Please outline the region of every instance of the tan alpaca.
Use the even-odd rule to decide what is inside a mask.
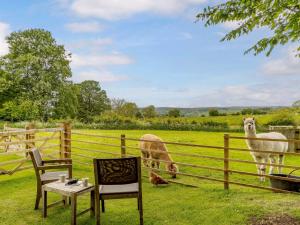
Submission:
[[[174,164],[172,159],[170,155],[168,154],[168,150],[166,146],[160,138],[152,134],[146,134],[141,137],[139,144],[139,148],[141,149],[142,157],[145,158],[150,159],[155,159],[151,162],[151,166],[153,169],[156,165],[157,170],[158,169],[160,168],[160,162],[155,160],[161,160],[168,161],[164,164],[166,165],[166,170],[171,174],[173,178],[176,178],[176,172],[178,172],[178,167]],[[149,167],[149,164],[150,160],[146,160],[144,159],[143,162],[145,166]]]

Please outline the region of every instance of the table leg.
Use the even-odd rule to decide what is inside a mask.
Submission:
[[[62,196],[62,200],[65,207],[67,204],[68,198],[66,196]]]
[[[42,213],[42,217],[45,218],[47,217],[47,190],[46,192],[43,188],[42,193],[42,198],[43,206]]]
[[[77,207],[77,197],[78,196],[75,195],[71,196],[71,225],[76,225],[76,221]]]
[[[93,189],[90,194],[90,201],[91,209],[90,214],[93,218],[95,215],[95,193]]]

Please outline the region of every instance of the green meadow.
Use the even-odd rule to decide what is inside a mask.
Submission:
[[[273,214],[287,213],[300,219],[299,205],[299,196],[291,194],[281,194],[268,191],[231,185],[229,191],[223,191],[223,183],[197,179],[178,175],[174,181],[198,186],[197,188],[173,183],[163,187],[155,187],[149,183],[147,170],[143,168],[143,188],[144,220],[146,225],[180,225],[201,224],[208,225],[215,224],[219,225],[244,224],[249,224],[250,218]],[[0,176],[0,217],[1,225],[53,224],[64,225],[70,223],[70,207],[57,206],[49,209],[47,219],[42,219],[41,210],[33,211],[35,196],[35,176],[32,168],[15,174],[11,176],[5,175]],[[93,182],[92,157],[115,157],[112,155],[103,153],[99,151],[106,151],[120,154],[120,147],[114,147],[89,143],[76,142],[75,140],[120,145],[120,141],[116,139],[83,136],[72,134],[72,156],[74,167],[74,177],[78,178],[87,177]],[[76,132],[118,137],[122,134],[132,138],[139,138],[142,134],[151,133],[159,136],[166,141],[217,146],[223,146],[223,133],[211,132],[141,130],[73,130]],[[139,224],[136,200],[108,200],[106,208],[106,212],[101,215],[102,224],[125,225]],[[169,152],[194,153],[210,156],[223,157],[223,151],[213,149],[168,145]],[[223,167],[223,161],[219,161],[186,156],[172,155],[173,160],[177,162],[221,168]],[[224,173],[212,170],[193,168],[179,164],[180,172],[222,179]],[[230,174],[230,180],[250,184],[269,186],[268,179],[264,184],[260,183],[257,177],[244,175]],[[242,171],[257,172],[254,164],[231,163],[229,168]],[[248,152],[230,151],[230,158],[253,160]],[[129,147],[137,147],[137,141],[127,141],[127,155],[139,155],[139,151]],[[82,196],[78,201],[78,211],[83,210],[89,206],[89,196]],[[78,218],[78,224],[94,224],[95,220],[86,214]],[[300,161],[297,157],[288,156],[285,161],[285,165],[299,165]],[[245,148],[245,143],[240,140],[231,140],[229,146]],[[1,156],[1,161],[20,158],[20,155]],[[59,200],[60,196],[50,193],[49,202]],[[46,149],[42,152],[46,155],[52,152],[57,149]],[[98,150],[99,152],[94,152],[76,149],[76,147],[92,150]],[[163,177],[171,180],[170,175],[161,173]],[[232,133],[229,135],[241,136],[243,133]],[[284,172],[290,172],[287,168]]]

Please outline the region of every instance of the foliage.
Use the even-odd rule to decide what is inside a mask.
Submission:
[[[268,37],[263,38],[245,52],[246,53],[253,51],[255,55],[265,51],[268,57],[276,45],[283,45],[289,42],[296,42],[300,40],[300,7],[299,0],[264,0],[266,1],[256,0],[247,1],[243,0],[228,0],[225,2],[220,3],[213,6],[207,6],[202,12],[197,15],[197,18],[205,21],[205,26],[209,26],[226,22],[238,22],[238,26],[223,37],[221,41],[227,40],[231,40],[254,31],[256,28],[267,27],[272,31],[272,34]],[[300,57],[300,45],[297,48],[297,56]]]
[[[296,120],[294,116],[290,113],[280,113],[282,114],[278,114],[272,117],[272,120],[265,125],[278,126],[286,126],[290,125],[292,126],[296,126]]]
[[[292,104],[292,107],[299,108],[300,108],[300,100],[296,101]]]
[[[118,114],[120,114],[122,108],[126,102],[124,99],[112,98],[111,101],[111,106],[112,110]]]
[[[99,82],[90,80],[86,80],[76,85],[78,88],[77,94],[79,107],[77,117],[82,120],[86,122],[90,122],[92,121],[94,116],[98,115],[105,111],[105,110],[110,109],[110,101],[107,96],[105,91],[100,88]]]
[[[135,103],[131,102],[127,102],[123,99],[117,99],[115,98],[111,100],[111,106],[113,113],[114,113],[120,116],[128,117],[132,117],[143,118],[143,116],[138,107]]]
[[[11,100],[13,101],[8,101],[3,104],[3,108],[0,109],[0,118],[3,120],[17,121],[34,120],[39,114],[39,110],[38,105],[34,102],[29,100],[17,101]]]
[[[157,116],[156,109],[155,111],[155,106],[151,105],[149,106],[148,106],[144,108],[141,110],[142,114],[145,118],[152,118]]]
[[[242,110],[241,113],[243,115],[259,115],[266,114],[266,112],[259,109],[247,108],[246,108]]]
[[[59,91],[57,101],[54,105],[54,112],[52,118],[57,119],[70,118],[74,119],[78,114],[78,110],[79,106],[78,98],[77,96],[79,92],[79,88],[73,84],[71,83],[66,83],[63,88]]]
[[[135,103],[131,102],[126,102],[117,110],[119,111],[117,111],[119,115],[126,117],[136,117],[139,112],[138,106]]]
[[[209,112],[209,116],[219,116],[219,111],[216,109],[210,109]]]
[[[64,46],[57,44],[51,33],[42,29],[28,29],[28,30],[11,33],[7,38],[7,42],[9,46],[9,53],[6,55],[0,58],[0,74],[1,84],[0,93],[1,105],[7,101],[12,101],[19,102],[24,100],[33,101],[38,108],[39,114],[39,118],[46,121],[53,113],[54,105],[61,91],[65,85],[67,79],[71,77],[70,62],[70,54],[66,53]]]
[[[175,108],[174,109],[170,109],[168,112],[168,116],[171,117],[175,117],[176,118],[181,116],[180,110]]]

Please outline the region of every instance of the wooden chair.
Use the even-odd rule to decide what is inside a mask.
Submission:
[[[96,219],[97,223],[95,224],[100,225],[100,200],[102,207],[102,212],[105,212],[105,206],[104,201],[108,199],[135,198],[137,198],[138,202],[138,208],[140,216],[140,225],[143,225],[143,214],[142,193],[141,170],[141,157],[132,157],[130,158],[104,159],[94,159],[95,190]]]
[[[29,153],[32,160],[36,176],[37,184],[37,189],[36,198],[35,209],[39,209],[39,203],[42,196],[42,185],[55,181],[59,180],[59,176],[62,175],[66,175],[67,178],[72,178],[72,160],[70,159],[64,159],[46,160],[42,160],[42,158],[38,149],[35,149],[29,152]],[[49,170],[53,170],[51,169],[66,169],[65,171],[45,172],[45,171]],[[46,165],[46,164],[50,164],[50,165]]]

